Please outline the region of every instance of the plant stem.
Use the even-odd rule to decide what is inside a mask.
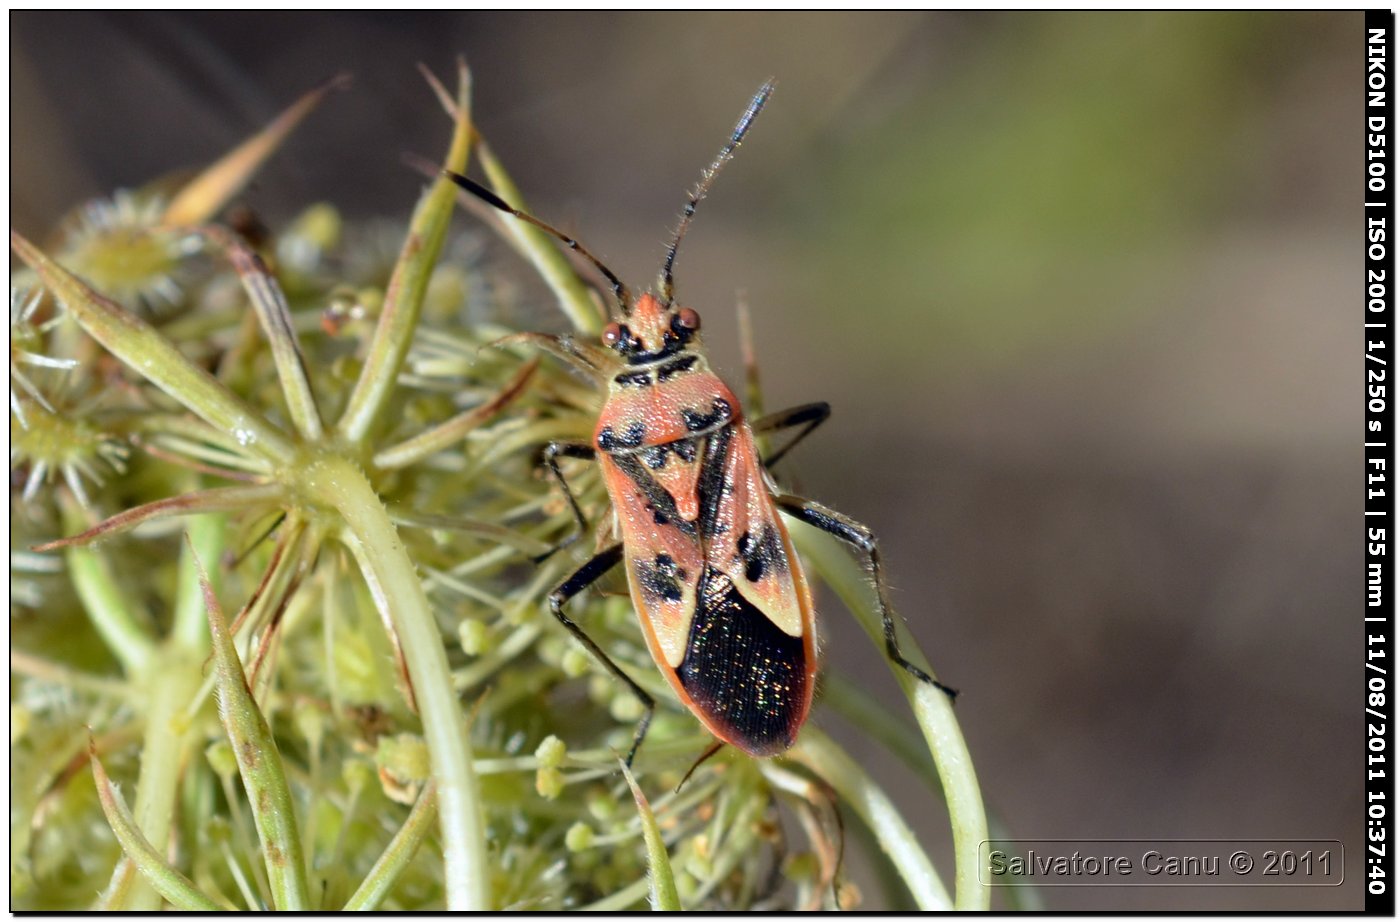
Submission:
[[[284,766],[265,715],[258,706],[215,593],[197,556],[193,562],[200,573],[218,686],[218,711],[238,766],[240,779],[251,807],[274,908],[280,911],[303,911],[311,907],[305,864]]]
[[[892,672],[911,705],[942,780],[952,831],[956,863],[956,909],[983,910],[990,908],[990,889],[978,878],[979,845],[988,839],[986,815],[972,761],[950,700],[944,692],[917,680],[896,663],[890,662]],[[817,572],[829,583],[881,650],[884,646],[883,627],[868,575],[863,568],[830,537],[807,525],[792,520],[792,536],[804,555],[811,559]],[[915,663],[926,667],[927,662],[917,645],[906,633],[902,642],[903,655]]]
[[[139,692],[126,682],[115,678],[103,677],[11,648],[9,660],[12,676],[21,675],[35,678],[48,683],[69,687],[73,690],[122,702],[132,702],[140,699]]]
[[[452,217],[457,188],[444,176],[435,181],[416,207],[408,234],[386,292],[384,306],[372,338],[366,360],[337,428],[352,443],[363,442],[397,388],[399,372],[409,352],[427,288]],[[470,79],[464,65],[459,68],[458,116],[448,152],[443,163],[444,168],[460,174],[466,170],[471,141],[469,106]]]
[[[629,909],[648,896],[650,885],[648,879],[642,878],[592,903],[579,908],[581,912],[615,912]]]
[[[630,788],[638,810],[648,858],[648,879],[651,910],[663,912],[680,912],[682,908],[675,882],[668,851],[650,804],[624,761],[621,765],[623,774]]]
[[[587,286],[580,278],[550,235],[526,222],[508,218],[504,223],[505,228],[555,295],[562,311],[579,332],[592,334],[601,331],[604,319]],[[503,166],[485,142],[479,139],[478,156],[496,194],[517,210],[526,211],[520,193]]]
[[[137,826],[156,852],[164,852],[169,836],[179,784],[180,770],[188,737],[188,724],[182,711],[201,683],[202,657],[172,644],[155,657],[150,669],[146,723],[133,815]],[[160,907],[161,900],[151,883],[144,878],[134,882],[119,905],[108,905],[108,910],[153,911]]]
[[[809,725],[804,730],[798,745],[789,750],[788,757],[811,769],[834,788],[841,798],[852,806],[871,830],[907,885],[919,908],[924,911],[945,911],[953,907],[946,889],[926,854],[892,802],[855,761],[822,732]]]
[[[149,664],[136,679],[145,700],[145,727],[134,811],[134,823],[155,851],[163,852],[168,841],[188,738],[189,722],[184,709],[202,681],[202,647],[173,638],[160,651],[152,653]],[[151,881],[138,874],[133,858],[129,854],[119,861],[104,896],[102,909],[116,911],[154,911],[160,908],[161,899]],[[223,545],[221,524],[212,535],[218,547]]]
[[[146,880],[155,885],[161,894],[179,909],[190,911],[217,911],[220,907],[178,871],[166,863],[162,855],[141,833],[95,755],[90,759],[99,797],[110,826],[132,864],[123,866],[122,871],[133,865],[140,868]],[[114,881],[118,888],[123,890],[122,881]]]
[[[489,879],[486,866],[484,821],[466,726],[453,684],[441,635],[416,571],[380,500],[361,470],[349,460],[329,455],[308,461],[300,470],[304,489],[321,503],[334,507],[343,519],[347,532],[343,537],[358,562],[377,605],[392,621],[406,662],[430,754],[442,832],[448,909],[452,911],[480,911],[490,909]]]
[[[354,893],[343,907],[343,911],[377,911],[405,868],[409,865],[426,835],[436,810],[436,789],[430,784],[422,792],[404,823]]]
[[[225,524],[222,516],[211,514],[191,516],[188,531],[190,544],[182,547],[182,555],[177,576],[176,601],[170,641],[188,651],[204,651],[208,645],[208,628],[202,592],[192,553],[200,560],[218,561],[225,545]],[[217,588],[219,571],[217,567],[210,574],[211,581]]]
[[[324,431],[320,414],[307,374],[305,360],[300,347],[289,305],[275,278],[256,254],[231,233],[218,229],[205,230],[206,235],[224,247],[242,282],[266,335],[290,416],[298,432],[307,442],[321,439]]]
[[[833,670],[825,675],[822,703],[843,717],[852,725],[896,755],[937,793],[942,795],[942,783],[928,750],[920,745],[909,722],[890,712],[862,686]]]
[[[496,415],[522,392],[524,386],[539,364],[539,359],[535,358],[525,364],[505,386],[491,399],[397,445],[380,451],[373,459],[374,467],[383,470],[406,467],[451,447],[472,431]]]
[[[97,549],[71,546],[65,553],[67,567],[75,589],[92,623],[108,647],[120,662],[126,675],[134,678],[142,675],[155,650],[152,638],[136,620],[130,601],[117,583],[105,556]],[[83,520],[75,501],[64,500],[63,518],[66,530],[74,531],[83,528]]]

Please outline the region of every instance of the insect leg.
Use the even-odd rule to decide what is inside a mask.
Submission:
[[[784,494],[773,497],[780,508],[800,520],[832,535],[860,550],[865,556],[868,570],[876,586],[886,643],[887,656],[917,679],[940,689],[951,697],[956,697],[956,690],[939,682],[903,656],[899,646],[893,609],[889,602],[877,542],[868,528],[841,514],[805,498]]]
[[[675,788],[674,793],[678,794],[688,780],[701,765],[720,750],[725,744],[723,740],[716,740],[692,765]]]
[[[558,455],[592,461],[596,456],[595,449],[590,445],[583,443],[561,442],[551,442],[546,447],[543,454],[544,462],[552,475],[561,486],[572,511],[578,527],[577,531],[544,553],[533,558],[533,562],[539,564],[557,552],[569,546],[579,539],[587,531],[587,522],[556,460]]]
[[[761,417],[753,423],[754,432],[770,432],[800,426],[805,427],[784,446],[763,461],[765,467],[770,469],[788,452],[830,417],[830,405],[823,401],[798,406]]]
[[[550,611],[605,668],[624,683],[643,705],[644,714],[637,726],[632,743],[625,760],[629,767],[647,731],[655,709],[655,700],[632,679],[574,622],[561,610],[567,601],[597,581],[620,562],[623,556],[623,546],[619,543],[600,552],[584,564],[549,595],[548,602]]]

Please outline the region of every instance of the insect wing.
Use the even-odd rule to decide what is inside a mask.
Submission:
[[[757,757],[777,754],[792,745],[810,707],[816,663],[811,597],[784,527],[770,498],[750,430],[742,424],[727,429],[728,437],[711,443],[723,446],[721,483],[706,485],[717,499],[712,517],[701,517],[706,560],[686,654],[671,681],[700,720],[719,738]]]
[[[629,586],[654,658],[673,669],[683,660],[697,603],[698,587],[704,560],[695,524],[680,518],[674,510],[662,510],[637,481],[638,476],[650,478],[649,474],[626,470],[611,457],[603,454],[600,459],[625,550]],[[654,479],[650,482],[660,490]]]
[[[719,500],[711,534],[706,539],[707,564],[726,575],[740,594],[787,635],[800,636],[811,633],[811,597],[793,553],[785,527],[771,499],[753,437],[746,424],[734,427],[724,467],[724,489]]]

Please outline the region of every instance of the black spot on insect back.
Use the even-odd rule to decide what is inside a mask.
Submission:
[[[657,371],[657,380],[663,382],[687,371],[696,363],[697,357],[693,355],[687,355],[662,365]]]
[[[687,575],[684,569],[678,566],[670,555],[663,553],[658,555],[651,561],[640,559],[635,562],[634,567],[639,585],[644,595],[653,600],[668,602],[679,602],[682,598],[682,583]]]
[[[602,429],[597,436],[597,447],[606,452],[610,452],[634,448],[642,444],[645,438],[645,425],[641,422],[632,422],[623,434],[617,434],[611,426]]]
[[[743,562],[745,578],[751,583],[757,583],[771,572],[786,569],[786,558],[780,548],[779,539],[775,530],[765,525],[757,536],[745,531],[736,541],[737,559]]]
[[[665,467],[669,453],[669,445],[662,444],[648,447],[641,452],[643,462],[649,469],[659,470]]]
[[[671,525],[690,537],[696,534],[696,524],[681,517],[677,508],[675,498],[658,483],[635,454],[609,454],[611,460],[632,482],[635,488],[634,495],[654,517],[656,525]]]
[[[702,582],[698,607],[692,626],[686,655],[676,673],[696,707],[725,729],[724,740],[753,755],[766,757],[791,747],[801,723],[808,698],[804,638],[787,635],[739,593],[727,576],[707,567]]]
[[[692,432],[698,432],[712,428],[729,420],[732,415],[732,408],[726,399],[716,397],[713,401],[711,411],[707,413],[688,408],[681,410],[681,417],[688,430]]]
[[[653,380],[650,372],[644,371],[639,371],[619,374],[614,377],[614,382],[623,387],[646,387],[653,385]]]

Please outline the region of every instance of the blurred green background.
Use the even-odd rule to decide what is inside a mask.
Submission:
[[[406,217],[422,183],[400,154],[436,154],[448,124],[413,67],[419,60],[446,74],[459,50],[473,65],[477,120],[538,214],[576,232],[623,276],[642,286],[654,277],[682,200],[763,78],[779,78],[774,100],[702,209],[676,267],[680,299],[703,312],[711,351],[732,381],[741,375],[733,308],[742,291],[752,308],[768,408],[826,398],[836,416],[794,456],[787,474],[804,492],[869,524],[882,538],[897,604],[944,680],[964,690],[957,704],[989,804],[1011,835],[1029,838],[1340,838],[1347,846],[1347,882],[1333,889],[1053,889],[1040,894],[1051,909],[1361,907],[1360,580],[1359,224],[1362,27],[1361,13],[883,14],[73,14],[11,13],[11,222],[40,238],[77,201],[217,156],[318,80],[347,68],[357,84],[312,116],[244,197],[271,226],[323,198],[356,217]],[[900,703],[878,652],[831,601],[822,613],[828,660]],[[896,765],[873,766],[950,872],[943,808]],[[520,297],[525,326],[563,328],[544,292],[527,286]]]

